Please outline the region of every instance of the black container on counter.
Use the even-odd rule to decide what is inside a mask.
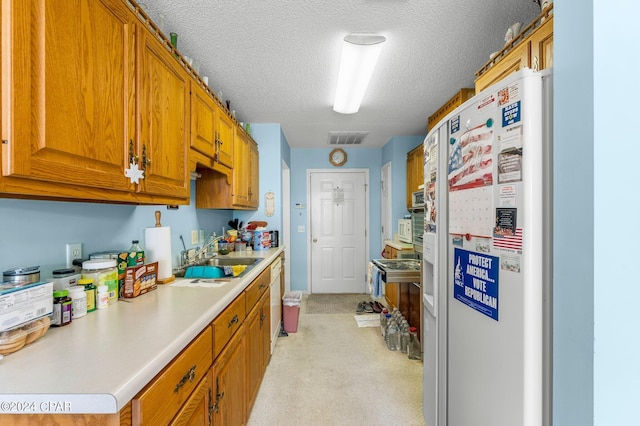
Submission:
[[[278,247],[279,245],[279,231],[275,230],[271,231],[270,230],[271,247]]]

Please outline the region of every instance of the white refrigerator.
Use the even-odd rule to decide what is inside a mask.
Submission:
[[[551,240],[552,166],[552,75],[550,70],[537,72],[525,68],[478,94],[448,115],[429,132],[424,142],[425,164],[425,229],[423,245],[423,372],[423,411],[426,425],[477,426],[548,425],[551,421],[551,334],[552,244]]]

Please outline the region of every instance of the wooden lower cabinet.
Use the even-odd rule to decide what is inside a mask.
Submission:
[[[215,361],[213,365],[213,407],[212,425],[221,426],[242,425],[246,423],[247,418],[245,385],[246,381],[246,351],[245,330],[242,326],[231,339],[228,344]]]
[[[196,426],[211,425],[213,416],[213,370],[211,369],[201,381],[170,424],[172,426]]]
[[[247,357],[247,397],[248,399],[247,412],[250,412],[256,397],[270,357],[270,295],[270,291],[266,290],[258,302],[247,318],[246,323]]]

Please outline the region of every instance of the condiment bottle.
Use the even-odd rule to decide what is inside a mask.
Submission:
[[[86,294],[87,306],[87,312],[92,312],[96,310],[96,287],[93,283],[93,279],[89,278],[83,278],[78,280],[78,284],[84,288]]]
[[[64,289],[65,290],[58,290],[53,292],[53,313],[51,319],[51,326],[64,326],[72,322],[72,299],[68,295],[68,290]]]

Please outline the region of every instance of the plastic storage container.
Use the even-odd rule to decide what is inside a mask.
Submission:
[[[117,302],[119,294],[118,285],[118,276],[117,261],[114,259],[96,259],[84,261],[82,267],[82,279],[93,279],[93,284],[97,287],[101,285],[105,285],[108,287],[109,297],[109,305]]]
[[[0,332],[0,355],[6,355],[18,351],[26,345],[32,343],[40,338],[46,333],[50,326],[50,316],[46,316],[41,318],[35,319],[19,327]]]
[[[297,332],[299,315],[302,296],[302,291],[287,291],[283,297],[283,324],[284,330],[288,333],[293,333]]]
[[[69,289],[69,288],[77,285],[77,281],[81,278],[81,274],[77,270],[73,268],[64,268],[52,271],[52,277],[50,280],[53,284],[54,291],[57,290]]]

